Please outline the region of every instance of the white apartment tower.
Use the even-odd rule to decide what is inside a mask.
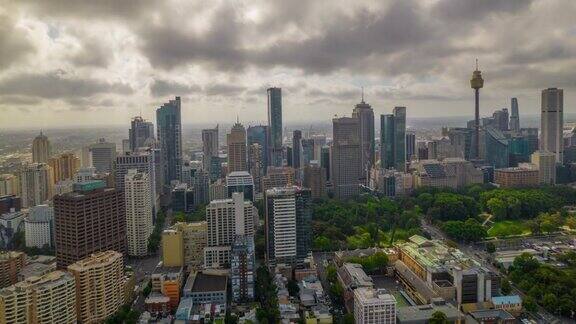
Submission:
[[[266,191],[266,221],[265,229],[266,239],[266,261],[269,263],[291,263],[295,261],[297,257],[297,240],[296,217],[296,200],[293,189],[289,188],[274,188]]]
[[[256,207],[249,201],[245,201],[243,193],[233,193],[231,199],[212,200],[206,208],[206,218],[208,229],[207,246],[204,250],[204,254],[205,266],[209,268],[216,267],[222,267],[230,263],[230,252],[236,235],[240,235],[253,236],[255,231],[255,222],[258,218],[258,213]]]
[[[396,324],[396,301],[394,297],[383,290],[376,290],[372,288],[357,288],[354,292],[354,315],[356,324]]]
[[[128,254],[132,256],[143,256],[147,255],[148,239],[153,229],[151,191],[151,186],[148,173],[139,172],[134,169],[130,169],[125,177],[125,191],[124,189],[126,208],[126,226],[127,236]]]

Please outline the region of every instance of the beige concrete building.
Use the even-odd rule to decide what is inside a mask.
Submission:
[[[526,164],[524,167],[514,167],[499,169],[494,170],[494,182],[502,187],[526,187],[537,186],[540,182],[540,178],[538,169],[532,165],[528,168]]]
[[[18,177],[12,174],[3,174],[1,175],[0,176],[0,196],[11,195],[20,195],[20,190],[19,181]]]
[[[180,266],[184,266],[190,269],[198,269],[204,264],[204,249],[207,243],[207,221],[187,223],[178,222],[170,229],[163,232],[162,237],[163,259],[163,264],[169,267]]]
[[[248,171],[247,164],[247,144],[246,131],[243,125],[237,122],[232,128],[230,133],[227,136],[228,160],[228,173],[239,171]]]
[[[50,143],[47,137],[40,131],[40,134],[34,138],[32,145],[32,162],[37,163],[47,163],[51,153]]]
[[[412,163],[410,167],[413,171],[414,183],[414,188],[425,187],[445,187],[457,189],[473,184],[483,183],[483,174],[481,170],[474,167],[471,162],[460,158],[446,158],[441,161],[435,160],[421,160]]]
[[[26,256],[23,252],[9,251],[0,252],[0,288],[7,287],[14,284],[18,281],[18,274],[25,265],[26,263]]]
[[[148,239],[152,232],[154,227],[152,217],[153,204],[152,203],[152,188],[148,173],[138,171],[134,169],[130,169],[125,177],[124,186],[124,195],[126,207],[126,220],[127,250],[129,255],[142,257],[148,255]]]
[[[540,183],[545,184],[556,184],[556,155],[553,153],[545,151],[535,151],[531,156],[531,163],[538,169],[539,173],[539,177]]]
[[[123,261],[122,254],[110,250],[108,251],[95,253],[86,258],[68,266],[68,271],[72,273],[76,282],[76,307],[79,321],[83,323],[99,323],[104,321],[108,317],[117,311],[124,302],[124,280]]]
[[[54,184],[64,180],[69,180],[74,178],[74,176],[80,167],[80,159],[72,153],[65,153],[58,156],[50,158],[48,161],[48,163],[52,169],[53,179]]]
[[[0,290],[0,324],[17,323],[68,323],[72,324],[77,322],[76,304],[75,279],[71,274],[61,271],[54,271],[39,277],[30,277],[23,281],[6,288]]]
[[[354,316],[356,324],[396,324],[396,301],[395,297],[384,290],[378,290],[371,288],[359,288],[354,291]]]
[[[26,208],[41,204],[52,198],[53,192],[53,186],[52,171],[49,165],[44,163],[32,163],[22,169],[19,174],[21,194],[22,203],[22,207]]]

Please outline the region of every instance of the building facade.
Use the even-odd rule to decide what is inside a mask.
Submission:
[[[28,165],[19,173],[22,203],[22,207],[27,208],[41,204],[52,198],[53,192],[53,188],[52,171],[49,165],[44,163],[33,163]]]
[[[247,171],[247,149],[246,132],[244,126],[238,122],[232,127],[230,134],[227,134],[228,160],[228,173],[239,171]]]
[[[51,148],[50,143],[47,137],[40,131],[40,134],[34,138],[32,145],[32,163],[48,163],[51,153]]]
[[[156,110],[157,133],[161,156],[164,186],[168,187],[171,181],[176,180],[181,180],[182,164],[182,136],[181,113],[181,100],[178,95],[174,100],[169,101]]]
[[[282,154],[283,125],[282,118],[282,93],[281,88],[272,87],[267,89],[268,107],[268,124],[270,140],[270,153],[268,154],[270,158],[270,165],[278,167],[282,166],[283,161]]]
[[[133,256],[142,257],[148,255],[148,239],[153,230],[153,226],[152,212],[153,208],[151,200],[152,192],[148,173],[140,172],[134,169],[130,169],[125,177],[124,195],[126,210],[126,221],[127,249],[128,255]]]
[[[117,152],[116,151],[116,144],[114,143],[106,142],[105,138],[100,138],[97,143],[89,145],[88,149],[90,156],[91,166],[95,167],[97,172],[102,173],[109,173],[113,171]]]
[[[396,301],[394,297],[383,290],[376,290],[372,288],[359,288],[354,290],[354,316],[356,324],[396,324]]]
[[[333,118],[333,140],[331,149],[330,178],[334,187],[334,197],[341,199],[346,199],[358,195],[362,176],[360,137],[360,127],[358,118],[341,117],[343,118]]]
[[[562,163],[564,147],[563,142],[563,129],[564,125],[563,112],[563,89],[553,88],[542,90],[541,101],[541,116],[540,139],[540,150],[555,153],[557,163]]]
[[[104,188],[102,181],[93,181],[78,186],[74,192],[54,197],[55,242],[57,263],[59,268],[65,268],[70,264],[87,257],[96,252],[111,250],[124,254],[126,250],[126,219],[125,198],[123,193],[112,188]]]
[[[361,158],[360,163],[362,170],[362,174],[365,178],[371,168],[375,163],[375,133],[374,112],[371,106],[362,99],[362,101],[356,105],[353,111],[352,117],[357,118],[359,122],[360,142],[360,149],[361,153],[360,158]]]
[[[54,246],[54,208],[48,205],[38,205],[29,209],[28,216],[24,219],[25,227],[25,241],[27,247],[34,247],[41,248]]]
[[[82,323],[97,323],[102,322],[117,311],[124,303],[124,294],[125,284],[122,254],[114,251],[103,251],[91,255],[68,266],[68,271],[73,275],[76,285],[76,309],[78,321]]]

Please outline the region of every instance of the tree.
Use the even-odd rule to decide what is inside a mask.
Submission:
[[[490,254],[492,254],[496,252],[496,247],[494,243],[490,242],[489,241],[486,245],[486,252]]]
[[[523,300],[523,308],[530,312],[536,312],[537,310],[537,305],[534,299],[530,296],[526,296]]]
[[[492,198],[487,202],[487,206],[489,210],[494,217],[499,220],[506,219],[507,213],[507,206],[505,202],[500,199],[495,197],[496,198]]]
[[[321,251],[330,251],[333,246],[332,242],[325,236],[321,235],[321,236],[315,238],[313,242],[313,245],[314,249]]]
[[[509,295],[512,291],[512,287],[510,283],[507,279],[503,279],[501,283],[501,291],[503,295]]]
[[[354,315],[352,313],[348,313],[344,315],[342,321],[345,324],[354,324],[355,322]]]
[[[444,313],[440,311],[435,311],[430,318],[429,323],[432,324],[445,324],[449,323],[447,317]]]

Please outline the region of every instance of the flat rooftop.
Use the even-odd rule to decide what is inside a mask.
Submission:
[[[197,273],[194,277],[193,282],[191,282],[191,293],[204,292],[211,292],[226,291],[227,287],[227,276],[208,274],[201,273]],[[185,285],[189,287],[188,281]]]

